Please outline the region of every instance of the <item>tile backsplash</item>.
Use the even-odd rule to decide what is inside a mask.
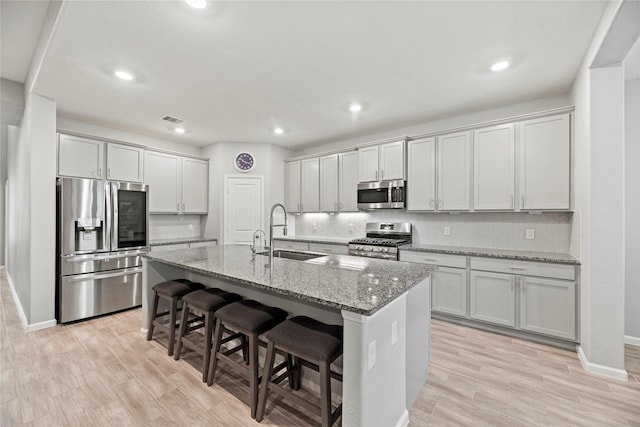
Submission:
[[[331,214],[318,213],[295,216],[296,236],[314,236],[352,238],[365,236],[365,226],[367,222],[410,222],[413,226],[413,239],[415,243],[508,249],[550,252],[569,252],[571,240],[573,214],[566,212],[533,214],[525,213],[501,212],[492,213],[480,212],[451,214],[442,213],[409,212],[402,210],[378,210],[378,211]],[[534,239],[525,239],[527,229],[533,229]],[[450,235],[444,235],[445,227],[450,227]]]
[[[155,214],[150,216],[150,241],[165,239],[182,238],[201,237],[201,219],[200,215],[161,215]]]

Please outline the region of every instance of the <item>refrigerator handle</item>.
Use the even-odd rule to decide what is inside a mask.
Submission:
[[[110,222],[111,231],[110,229],[111,239],[111,251],[115,251],[118,250],[118,226],[119,228],[118,219],[118,188],[116,183],[113,182],[109,183],[110,188],[111,202],[112,205],[111,210],[112,219]]]
[[[113,215],[111,192],[111,185],[109,182],[105,182],[105,225],[103,229],[103,235],[104,249],[107,251],[111,251],[111,243],[112,225]]]

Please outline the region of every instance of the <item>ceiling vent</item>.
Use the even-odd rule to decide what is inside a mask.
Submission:
[[[184,122],[182,119],[177,118],[167,115],[166,115],[162,117],[162,120],[170,122],[176,124],[180,124]]]

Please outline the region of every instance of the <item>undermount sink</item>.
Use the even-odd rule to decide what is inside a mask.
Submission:
[[[273,254],[275,258],[283,258],[293,260],[304,261],[320,257],[325,256],[324,254],[305,252],[297,252],[282,250],[274,250]],[[265,252],[260,252],[256,254],[261,255],[269,256],[269,252],[267,251]]]

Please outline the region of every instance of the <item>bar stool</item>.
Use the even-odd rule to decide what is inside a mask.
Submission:
[[[289,398],[297,404],[311,411],[316,411],[320,410],[323,427],[331,426],[342,414],[342,403],[332,413],[331,398],[331,377],[341,381],[343,376],[330,370],[330,365],[342,354],[343,340],[343,328],[339,325],[329,325],[305,316],[297,316],[280,323],[264,335],[267,340],[267,349],[262,380],[256,421],[261,422],[264,416],[268,394],[269,390]],[[287,375],[281,375],[273,380],[273,375],[283,368],[282,364],[274,370],[275,351],[283,351],[294,356],[296,374],[293,390],[299,389],[300,377],[299,371],[303,365],[318,371],[320,375],[321,402],[319,408],[279,384]]]
[[[202,381],[206,383],[212,344],[212,338],[214,326],[214,315],[217,310],[222,307],[233,302],[242,300],[241,296],[237,294],[228,292],[217,288],[210,288],[206,289],[194,291],[189,293],[182,298],[182,316],[180,322],[180,328],[177,340],[177,346],[175,350],[174,359],[179,361],[183,344],[188,347],[196,351],[199,355],[203,356],[202,375]],[[205,340],[204,344],[204,348],[194,341],[187,338],[187,333],[205,327],[204,336]],[[227,338],[228,341],[237,337],[235,336]]]
[[[216,313],[216,324],[214,336],[214,347],[211,356],[207,382],[209,386],[214,383],[217,366],[220,361],[233,368],[249,374],[250,386],[250,396],[251,416],[255,419],[258,399],[259,379],[259,365],[258,356],[259,342],[258,337],[286,319],[287,312],[279,308],[267,306],[253,300],[244,300],[221,307]],[[225,329],[241,333],[247,338],[249,349],[249,363],[248,370],[245,363],[239,363],[228,357],[242,348],[242,344],[221,353],[222,334]]]
[[[197,290],[206,288],[203,284],[194,282],[187,279],[177,279],[160,283],[152,287],[154,294],[154,300],[148,328],[147,341],[152,339],[155,326],[169,334],[168,351],[168,356],[173,356],[174,349],[177,314],[180,310],[177,305],[184,295]],[[159,298],[161,298],[169,302],[169,311],[158,313]],[[168,326],[156,319],[167,315],[171,316]]]

